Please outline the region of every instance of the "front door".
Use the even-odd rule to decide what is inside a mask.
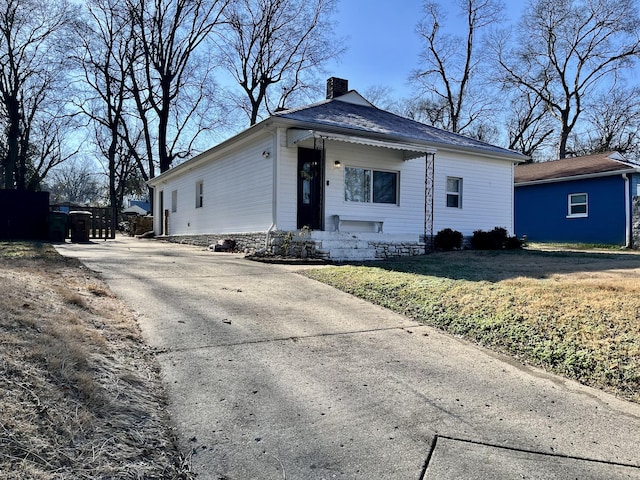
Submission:
[[[322,217],[323,171],[322,152],[319,150],[303,148],[298,148],[298,185],[297,228],[300,229],[306,226],[313,230],[322,230],[323,226]]]

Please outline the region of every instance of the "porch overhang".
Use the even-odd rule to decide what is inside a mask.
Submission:
[[[305,129],[291,128],[287,130],[287,146],[292,147],[300,143],[310,139],[317,139],[337,141],[356,144],[403,151],[403,160],[409,160],[425,156],[427,154],[435,154],[438,149],[421,145],[387,140],[383,140],[353,135],[348,135],[322,131]]]

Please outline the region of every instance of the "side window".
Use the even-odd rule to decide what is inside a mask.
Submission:
[[[579,218],[588,216],[588,193],[579,193],[577,194],[569,194],[568,199],[568,213],[567,217]]]
[[[200,208],[203,207],[203,194],[204,196],[203,180],[196,182],[196,190],[195,203],[196,208]]]
[[[446,206],[452,208],[462,208],[462,178],[452,177],[447,177],[446,184]]]
[[[177,192],[178,194],[177,190],[173,190],[171,194],[171,212],[173,213],[177,211],[177,201],[178,199]]]

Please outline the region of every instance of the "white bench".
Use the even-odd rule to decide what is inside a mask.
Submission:
[[[379,233],[383,233],[383,226],[384,220],[379,218],[373,217],[353,216],[336,214],[332,216],[334,221],[335,229],[338,232],[342,230],[342,225],[344,222],[353,223],[364,224],[362,225],[368,224],[373,227],[374,232]]]

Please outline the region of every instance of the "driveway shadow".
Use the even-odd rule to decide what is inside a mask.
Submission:
[[[498,282],[507,279],[521,277],[543,279],[559,274],[588,273],[615,271],[626,276],[634,276],[640,278],[640,252],[602,252],[525,250],[493,251],[479,251],[469,250],[445,252],[435,252],[419,257],[409,257],[373,263],[371,265],[385,270],[446,278],[458,280]]]

